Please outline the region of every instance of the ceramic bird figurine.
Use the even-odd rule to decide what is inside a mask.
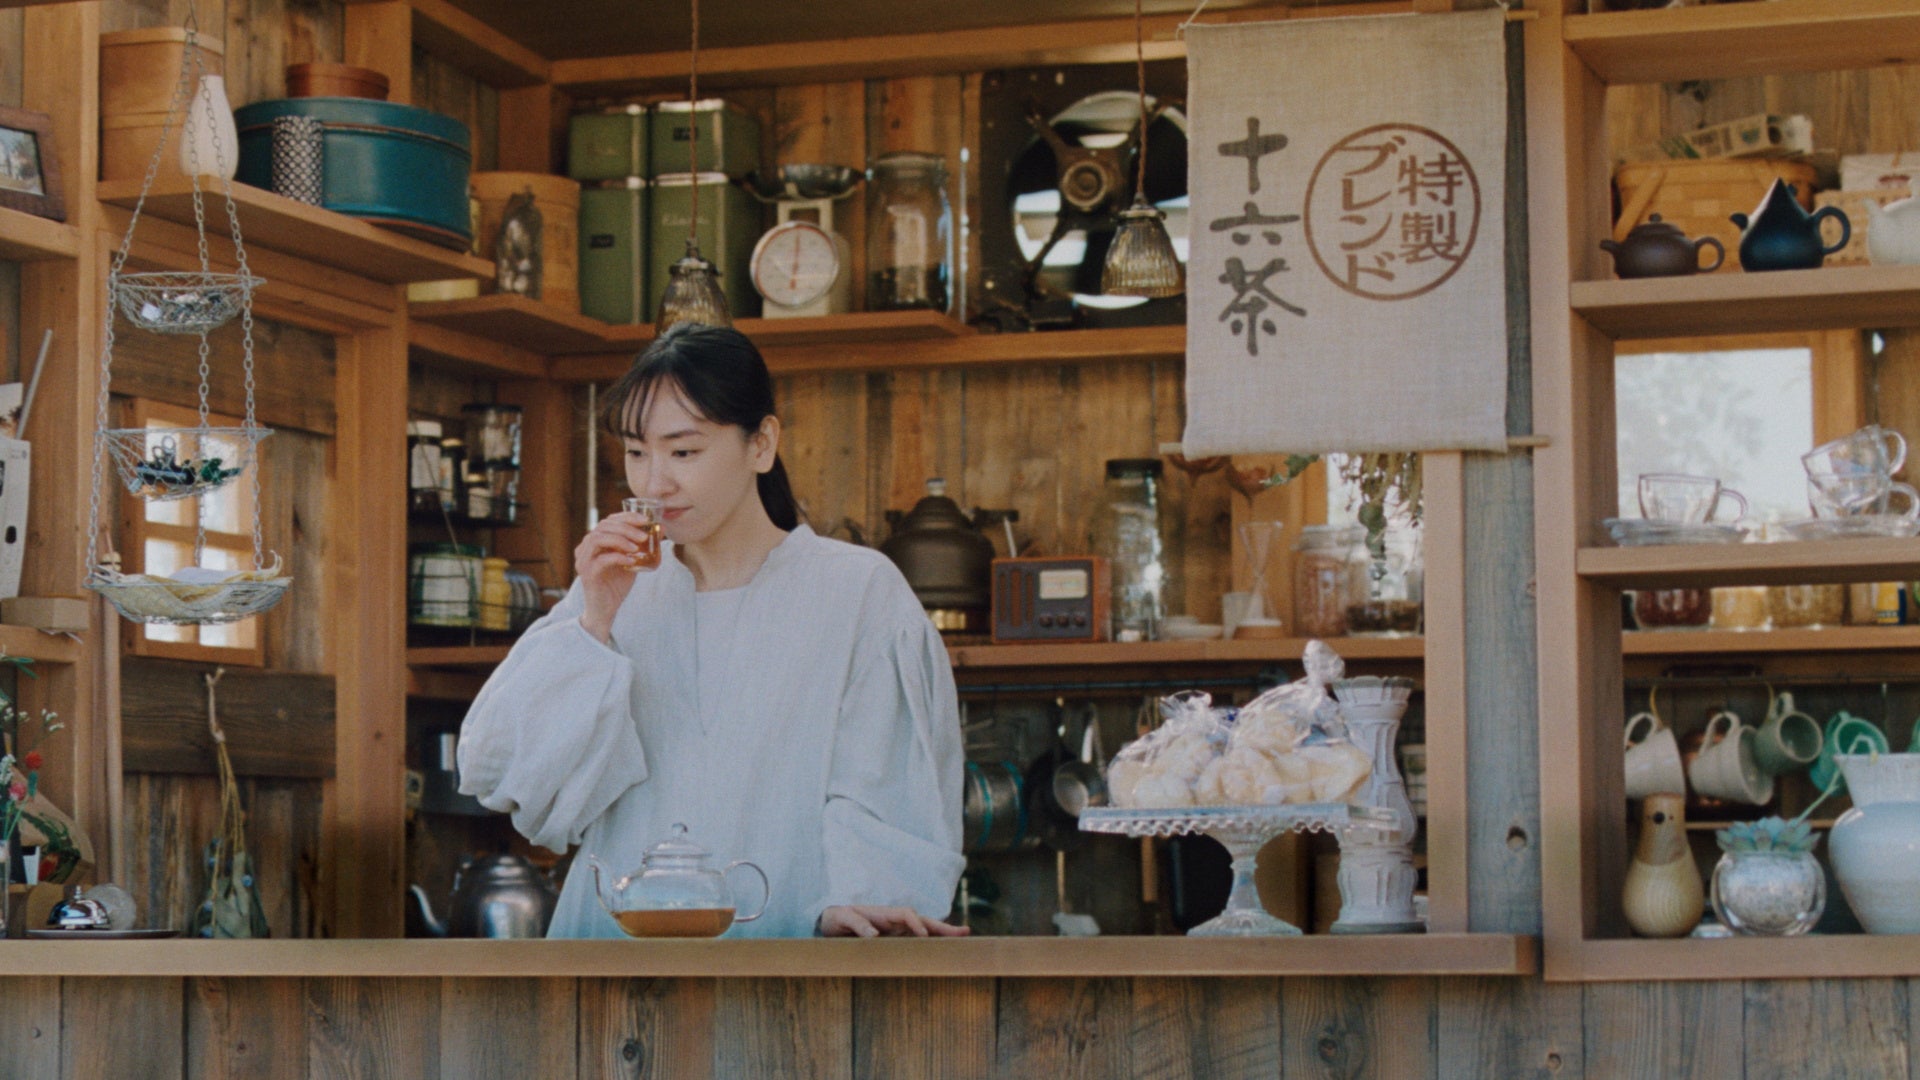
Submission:
[[[1682,794],[1655,794],[1642,800],[1640,839],[1626,877],[1622,903],[1628,923],[1637,934],[1648,937],[1678,937],[1686,935],[1700,922],[1704,909],[1704,888],[1685,833]]]

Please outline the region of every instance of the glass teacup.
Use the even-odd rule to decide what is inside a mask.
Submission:
[[[663,529],[660,500],[637,497],[630,497],[623,500],[622,511],[637,517],[648,538],[631,559],[630,568],[636,571],[649,571],[658,567],[661,560],[661,544]]]
[[[1841,438],[1822,444],[1802,456],[1801,460],[1810,477],[1816,474],[1841,475],[1878,474],[1890,477],[1900,469],[1906,460],[1907,442],[1900,433],[1875,425],[1869,425]]]
[[[1643,517],[1647,519],[1690,524],[1702,524],[1714,519],[1721,499],[1730,498],[1738,505],[1734,520],[1744,518],[1748,511],[1748,500],[1738,491],[1723,487],[1717,478],[1674,473],[1648,473],[1638,477],[1638,500]]]
[[[1905,483],[1892,481],[1885,473],[1864,472],[1853,474],[1808,473],[1808,503],[1815,517],[1826,518],[1892,514],[1909,519],[1920,518],[1920,491]],[[1891,510],[1892,498],[1897,494],[1905,500],[1904,508],[1897,511]]]

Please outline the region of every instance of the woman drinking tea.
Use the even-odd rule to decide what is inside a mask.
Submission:
[[[955,935],[966,932],[944,922],[960,872],[962,757],[954,683],[940,638],[897,569],[877,552],[818,536],[802,523],[782,465],[770,374],[755,347],[736,330],[681,324],[657,339],[609,391],[603,421],[624,443],[626,480],[633,493],[655,505],[606,517],[575,549],[576,579],[564,600],[528,630],[487,682],[465,719],[459,743],[460,789],[501,812],[532,842],[558,851],[574,844],[610,867],[628,869],[677,822],[710,851],[755,862],[771,879],[771,900],[763,918],[734,928],[735,936]],[[569,875],[549,932],[562,937],[619,937],[584,872]]]

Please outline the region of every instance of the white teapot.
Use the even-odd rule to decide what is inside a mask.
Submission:
[[[1911,182],[1912,197],[1895,201],[1883,207],[1871,199],[1865,199],[1868,213],[1867,246],[1871,262],[1878,265],[1920,264],[1920,178]]]

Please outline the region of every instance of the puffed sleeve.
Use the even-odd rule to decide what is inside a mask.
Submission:
[[[938,634],[898,572],[888,565],[870,580],[863,603],[857,649],[836,729],[824,810],[827,892],[811,913],[813,924],[826,907],[838,905],[906,906],[931,917],[946,918],[965,862],[961,854],[963,761],[956,694],[948,656]]]
[[[596,638],[580,625],[584,602],[578,582],[563,601],[528,630],[486,682],[463,721],[458,746],[460,789],[491,809],[510,814],[514,826],[533,843],[563,853],[624,792],[648,778],[648,767],[631,710],[632,662]]]

